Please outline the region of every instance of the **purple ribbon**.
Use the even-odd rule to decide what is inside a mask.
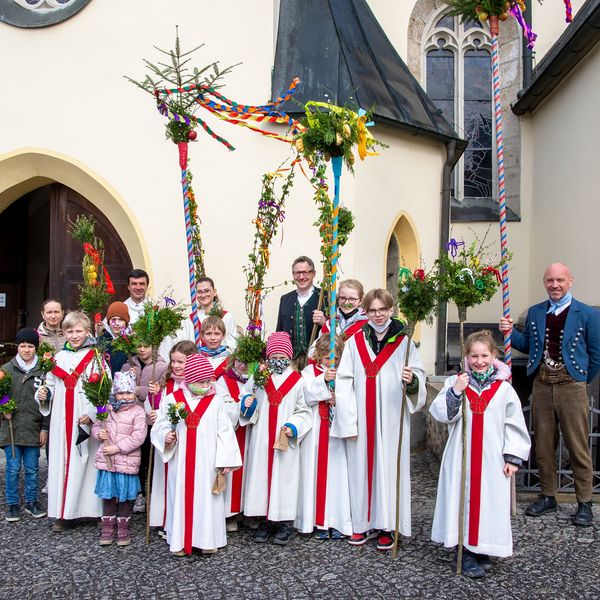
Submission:
[[[253,330],[261,331],[262,329],[262,327],[261,326],[254,323],[249,323],[247,327],[245,328],[249,331],[255,331]]]
[[[534,46],[537,38],[537,34],[533,32],[529,25],[525,21],[523,14],[521,10],[517,4],[513,4],[510,9],[510,12],[514,17],[523,30],[523,34],[527,40],[527,48],[531,50]]]
[[[107,408],[105,405],[101,405],[97,407],[97,414],[103,414],[107,413]]]
[[[463,246],[465,245],[464,241],[462,241],[458,242],[456,239],[452,238],[451,239],[447,244],[446,247],[447,251],[449,251],[453,259],[457,256],[458,252],[458,248],[459,246]]]
[[[176,304],[175,300],[169,297],[165,297],[164,299],[166,308],[167,307],[171,306],[175,306]]]
[[[0,399],[0,405],[3,405],[8,403],[10,399],[11,398],[7,395],[6,395]]]

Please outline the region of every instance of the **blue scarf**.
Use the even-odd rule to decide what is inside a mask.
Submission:
[[[109,401],[112,407],[115,412],[119,410],[122,406],[135,402],[135,400],[131,401],[127,400],[117,400],[114,395],[111,394],[109,397]]]
[[[207,357],[216,357],[226,352],[228,347],[222,345],[215,349],[210,349],[205,346],[199,346],[199,353]]]
[[[572,294],[568,291],[561,299],[557,301],[553,301],[553,300],[549,298],[549,308],[547,314],[557,315],[561,312],[564,307],[572,301]]]

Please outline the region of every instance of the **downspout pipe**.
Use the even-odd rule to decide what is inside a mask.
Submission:
[[[527,89],[532,82],[533,74],[533,61],[534,51],[528,48],[524,42],[523,45],[522,61],[523,83],[522,88]],[[525,0],[525,5],[526,9],[523,15],[526,23],[530,28],[532,25],[532,11],[531,0]],[[525,38],[521,37],[521,41]]]
[[[442,177],[441,208],[440,239],[440,252],[445,250],[449,241],[450,231],[452,176],[453,169],[463,152],[466,144],[463,140],[460,147],[457,140],[452,139],[446,143],[446,159],[443,166]],[[439,304],[437,321],[436,352],[435,371],[436,375],[441,375],[445,373],[447,369],[446,353],[447,343],[447,303]]]

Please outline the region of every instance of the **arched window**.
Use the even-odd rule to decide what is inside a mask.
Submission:
[[[453,197],[459,201],[491,198],[495,197],[495,140],[493,124],[491,65],[491,38],[489,32],[478,23],[461,23],[459,18],[446,14],[442,10],[435,14],[425,35],[424,81],[427,92],[437,106],[454,126],[458,133],[468,140],[468,147],[455,169]]]

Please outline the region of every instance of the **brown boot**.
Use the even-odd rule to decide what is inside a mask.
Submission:
[[[131,544],[131,539],[129,531],[129,527],[130,517],[117,517],[117,546],[125,546]]]
[[[110,545],[113,543],[116,520],[116,516],[102,516],[102,528],[99,543],[101,546]]]

